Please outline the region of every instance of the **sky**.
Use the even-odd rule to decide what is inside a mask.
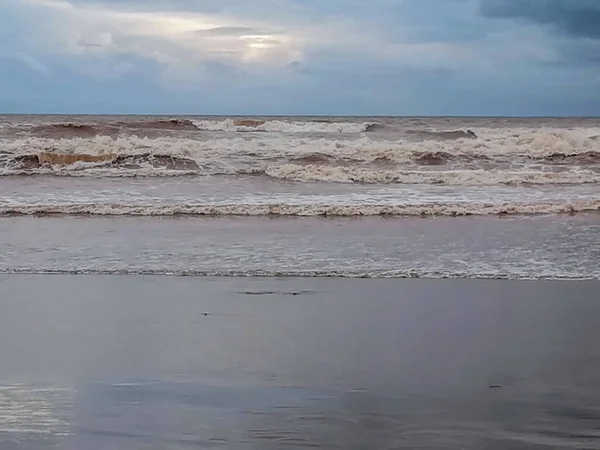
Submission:
[[[0,0],[0,113],[343,115],[574,116],[600,116],[600,0]]]

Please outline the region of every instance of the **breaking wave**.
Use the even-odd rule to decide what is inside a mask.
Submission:
[[[135,135],[139,134],[144,135],[149,131],[157,132],[162,131],[197,130],[191,120],[179,119],[165,119],[159,120],[117,121],[113,122],[91,123],[79,123],[69,122],[45,124],[36,125],[28,128],[27,133],[35,136],[50,139],[91,138],[98,136],[106,136],[115,138],[121,135]]]
[[[68,123],[58,123],[60,124],[43,125],[31,131],[35,133],[48,134],[54,134],[66,137],[72,137],[79,136],[84,137],[97,135],[99,130],[96,126],[92,125]]]
[[[415,170],[393,170],[348,166],[336,166],[309,164],[251,164],[239,167],[234,167],[223,162],[199,164],[193,160],[165,155],[144,154],[113,157],[109,156],[78,158],[76,162],[69,164],[69,159],[62,156],[52,159],[56,164],[39,163],[48,160],[48,156],[27,156],[18,159],[18,167],[0,168],[0,176],[45,175],[68,177],[94,177],[119,178],[142,177],[213,176],[261,176],[274,180],[303,183],[310,182],[339,183],[441,185],[472,186],[563,185],[590,184],[600,183],[600,171],[581,170],[549,171],[519,170],[512,171],[500,170],[466,169],[437,171]]]
[[[275,180],[302,182],[444,184],[449,185],[527,185],[600,183],[600,141],[590,136],[594,130],[477,130],[477,138],[463,136],[465,132],[434,132],[452,133],[453,139],[432,139],[415,142],[409,139],[377,140],[362,134],[352,138],[338,136],[325,138],[291,136],[269,133],[202,139],[169,137],[145,138],[134,136],[87,136],[93,132],[85,125],[67,123],[59,126],[66,132],[76,134],[61,139],[32,137],[0,141],[0,175],[25,175],[46,174],[59,176],[128,177],[161,176],[251,175],[265,176]],[[223,128],[229,126],[256,129],[281,126],[314,127],[331,130],[347,126],[365,128],[365,123],[339,122],[294,122],[247,120],[240,125],[230,119],[223,121],[203,121],[205,125]],[[191,121],[180,119],[138,122],[146,125],[178,128],[197,127]]]
[[[15,155],[40,152],[104,154],[129,154],[149,152],[196,158],[207,156],[300,157],[309,154],[321,154],[334,157],[352,158],[358,161],[373,161],[379,158],[386,158],[390,161],[403,163],[408,162],[416,155],[441,155],[445,158],[460,158],[499,160],[512,160],[518,158],[551,162],[567,162],[571,159],[584,158],[586,162],[600,162],[600,140],[588,136],[592,131],[502,130],[491,130],[484,132],[478,130],[480,137],[476,139],[463,137],[455,139],[438,141],[433,139],[418,141],[403,138],[379,140],[363,135],[346,139],[314,137],[306,138],[265,133],[248,137],[242,134],[236,137],[191,138],[189,134],[179,138],[166,136],[154,138],[138,137],[134,135],[124,136],[101,135],[97,136],[70,136],[66,138],[50,138],[31,135],[0,141],[0,152]],[[80,125],[65,128],[79,133],[90,133],[89,127]],[[301,122],[301,124],[330,127],[339,124]],[[349,124],[362,127],[364,124]]]
[[[117,125],[124,127],[140,128],[161,129],[165,129],[169,130],[174,129],[192,129],[196,128],[192,120],[177,118],[179,119],[172,119],[150,120],[143,121],[123,122],[116,122],[116,126]]]
[[[600,151],[586,151],[579,153],[561,153],[559,152],[550,154],[545,156],[543,160],[548,163],[568,164],[591,165],[595,165],[600,164]]]
[[[283,133],[344,133],[349,134],[369,132],[383,130],[386,126],[381,124],[326,121],[297,121],[275,120],[243,119],[207,120],[196,120],[177,118],[152,120],[153,119],[122,121],[106,121],[99,123],[80,123],[68,122],[44,124],[31,127],[29,131],[32,135],[50,138],[62,138],[81,137],[129,135],[144,134],[144,131],[183,131],[260,132]]]
[[[0,216],[14,216],[37,215],[49,216],[70,215],[111,216],[294,216],[309,217],[320,216],[343,217],[368,216],[412,216],[419,217],[440,216],[457,217],[462,216],[568,214],[600,212],[600,200],[591,200],[573,201],[565,203],[475,203],[439,204],[434,203],[420,204],[378,204],[366,203],[336,204],[246,203],[127,204],[113,203],[25,204],[8,204],[0,205]]]
[[[226,119],[221,121],[203,120],[193,121],[193,123],[199,130],[210,131],[241,132],[255,131],[287,133],[361,133],[375,130],[375,124],[371,123],[336,122],[326,121],[292,121],[270,120],[246,119]]]
[[[470,139],[477,139],[477,135],[471,130],[441,131],[435,131],[413,130],[408,130],[407,133],[408,135],[421,140],[447,140]]]
[[[600,173],[591,171],[542,172],[538,171],[501,171],[477,169],[473,170],[418,171],[378,170],[359,167],[331,167],[325,166],[288,164],[267,169],[264,174],[276,179],[303,182],[311,181],[345,183],[417,184],[472,185],[539,185],[552,184],[556,185],[600,183]]]

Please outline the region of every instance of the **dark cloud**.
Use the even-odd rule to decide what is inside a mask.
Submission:
[[[552,26],[570,35],[580,37],[595,39],[600,39],[600,0],[480,0],[481,12],[483,16],[491,18],[504,18],[523,19],[542,24]]]
[[[596,71],[600,65],[600,40],[588,40],[584,41],[576,40],[566,40],[556,46],[559,53],[563,58],[563,61],[570,65],[579,66],[587,66],[594,67]]]

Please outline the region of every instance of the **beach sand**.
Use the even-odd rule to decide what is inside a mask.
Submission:
[[[290,278],[198,278],[192,277],[0,275],[0,449],[5,450],[40,449],[178,449],[201,448],[270,449],[293,448],[477,448],[482,449],[597,448],[600,413],[600,374],[599,281],[385,280]]]

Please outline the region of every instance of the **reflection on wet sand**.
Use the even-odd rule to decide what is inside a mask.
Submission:
[[[422,280],[210,279],[154,277],[8,276],[0,277],[0,380],[4,380],[0,387],[0,450],[126,450],[210,448],[263,449],[302,448],[343,449],[466,448],[471,449],[594,448],[600,436],[600,353],[595,343],[600,337],[596,319],[600,311],[597,282],[528,282],[456,280],[430,281]]]

